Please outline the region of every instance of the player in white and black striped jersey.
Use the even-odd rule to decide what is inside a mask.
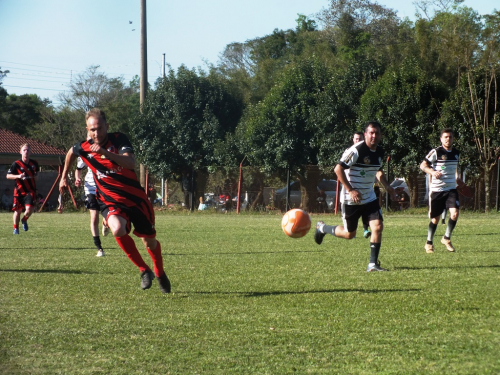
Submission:
[[[390,194],[392,198],[396,199],[394,189],[387,181],[382,169],[384,150],[378,145],[381,139],[381,125],[376,122],[370,122],[365,126],[364,141],[356,143],[345,151],[335,169],[338,178],[342,184],[340,200],[342,208],[343,225],[331,226],[321,221],[317,223],[314,238],[317,244],[321,244],[324,237],[327,233],[339,238],[350,239],[355,237],[360,217],[369,223],[372,232],[370,240],[370,261],[367,268],[367,272],[376,271],[388,271],[381,267],[378,258],[380,251],[383,227],[383,218],[379,203],[373,185],[377,179]]]
[[[454,137],[452,128],[447,128],[442,130],[440,136],[441,146],[431,150],[422,162],[420,166],[421,170],[430,175],[429,212],[430,221],[428,229],[428,235],[425,247],[427,253],[434,253],[433,240],[439,220],[443,212],[449,209],[450,215],[444,237],[441,239],[441,243],[445,245],[448,251],[453,252],[456,250],[451,243],[451,235],[456,225],[459,214],[459,196],[456,188],[458,184],[463,184],[458,174],[458,165],[460,157],[459,151],[452,146]]]

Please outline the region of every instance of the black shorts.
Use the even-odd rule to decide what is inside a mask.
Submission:
[[[451,189],[451,190],[439,192],[431,192],[429,198],[429,217],[432,218],[439,217],[443,211],[450,208],[454,208],[459,209],[459,198],[458,193],[456,189]]]
[[[368,203],[361,205],[350,205],[342,204],[342,215],[344,223],[345,230],[348,232],[354,232],[357,230],[359,219],[362,218],[363,223],[368,223],[373,220],[378,220],[383,221],[383,217],[378,200],[375,200]]]
[[[95,194],[87,194],[85,200],[85,207],[90,210],[99,210],[100,208]]]
[[[14,211],[19,211],[24,209],[28,206],[35,206],[34,202],[35,202],[34,198],[34,194],[35,193],[31,192],[26,194],[14,195],[14,201],[12,209]]]

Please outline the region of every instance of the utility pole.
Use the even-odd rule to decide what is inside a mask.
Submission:
[[[146,10],[146,0],[140,0],[141,8],[141,64],[140,87],[140,109],[142,114],[142,107],[146,98],[148,77],[147,79],[147,33]],[[140,167],[140,182],[141,186],[147,190],[146,181],[146,170],[145,166],[141,162]]]
[[[163,176],[162,179],[162,204],[164,205],[168,205],[168,180],[167,182]],[[162,75],[164,79],[166,75],[166,68],[165,70],[166,62],[166,58],[165,53],[163,53],[162,66]]]

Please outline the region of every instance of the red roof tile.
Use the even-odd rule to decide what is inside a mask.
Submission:
[[[29,143],[31,148],[32,155],[35,160],[37,155],[57,156],[66,154],[67,150],[58,149],[58,148],[51,146],[45,144],[9,131],[4,129],[0,129],[0,154],[20,154],[20,146],[25,143]]]

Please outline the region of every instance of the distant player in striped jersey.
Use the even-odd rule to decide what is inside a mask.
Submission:
[[[21,159],[14,162],[8,170],[6,178],[11,180],[15,180],[16,184],[14,191],[14,202],[12,210],[14,211],[13,218],[14,229],[13,234],[19,234],[19,224],[22,210],[25,209],[24,215],[21,221],[24,231],[28,231],[28,219],[34,211],[36,200],[36,179],[39,168],[37,161],[30,158],[31,152],[30,144],[23,144],[20,148]]]
[[[87,131],[90,139],[74,145],[67,153],[60,184],[61,194],[68,185],[67,173],[74,160],[79,156],[92,171],[96,185],[96,193],[102,213],[119,246],[139,269],[141,273],[141,289],[150,289],[155,274],[162,293],[170,293],[171,287],[170,282],[164,270],[160,243],[156,240],[155,217],[153,208],[138,180],[135,171],[135,158],[133,148],[127,137],[121,133],[108,133],[109,126],[106,121],[106,116],[100,109],[94,108],[86,113],[86,119]],[[130,235],[131,225],[134,225],[134,234],[142,240],[154,264],[154,273],[143,259]]]
[[[101,242],[99,234],[99,204],[96,197],[96,187],[92,171],[89,167],[86,174],[84,182],[85,204],[90,213],[90,227],[94,243],[98,251],[96,256],[101,257],[105,255]],[[79,156],[77,163],[77,167],[75,171],[75,186],[81,186],[81,171],[87,166]],[[108,233],[109,229],[103,222],[103,234],[105,237]]]
[[[373,187],[375,180],[379,181],[395,200],[395,191],[387,181],[382,169],[382,164],[384,157],[384,150],[378,145],[381,139],[381,125],[377,122],[370,122],[365,126],[364,141],[357,143],[345,151],[335,169],[338,178],[342,184],[341,194],[340,198],[342,209],[343,226],[330,226],[321,221],[317,223],[314,238],[317,244],[321,244],[325,235],[330,234],[336,237],[347,239],[355,238],[360,217],[369,223],[372,232],[370,242],[370,261],[367,268],[367,272],[388,270],[381,267],[378,259],[381,245],[383,226],[383,218],[379,203]]]
[[[429,214],[430,220],[427,241],[425,245],[425,249],[427,253],[434,253],[433,240],[440,218],[443,212],[449,209],[450,215],[444,237],[441,239],[441,243],[445,245],[448,251],[452,252],[456,251],[451,242],[451,236],[457,222],[459,214],[459,197],[456,189],[458,184],[463,184],[458,175],[458,166],[460,154],[458,150],[452,147],[454,134],[451,128],[442,129],[440,137],[441,146],[431,150],[422,162],[420,166],[421,170],[430,175]]]

